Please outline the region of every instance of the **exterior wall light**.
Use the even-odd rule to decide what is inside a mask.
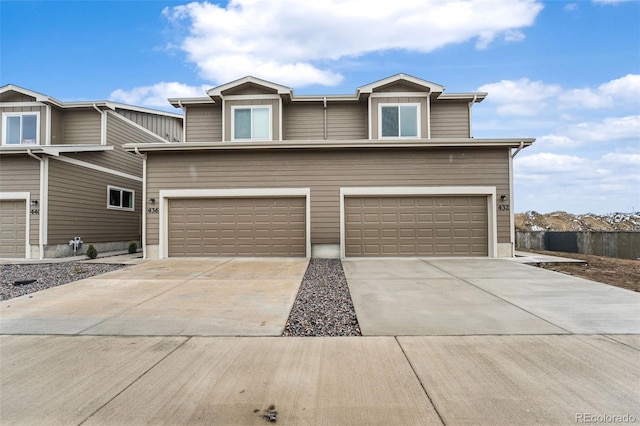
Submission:
[[[149,203],[153,205],[154,203],[155,205],[156,200],[155,198],[151,198],[147,201],[149,201]]]
[[[31,200],[30,203],[31,206],[37,206],[39,202],[37,201],[39,200]]]
[[[507,201],[508,199],[508,195],[501,195],[500,198],[501,201]]]

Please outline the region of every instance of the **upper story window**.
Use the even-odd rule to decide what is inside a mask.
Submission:
[[[3,113],[2,117],[3,121],[2,145],[35,145],[39,144],[39,112],[25,112],[21,113]]]
[[[132,211],[134,210],[134,196],[135,192],[131,190],[109,186],[107,187],[108,197],[108,208],[113,209],[129,210]]]
[[[238,106],[232,108],[232,130],[233,140],[272,140],[271,111],[271,106]]]
[[[381,138],[420,138],[420,123],[419,104],[380,104],[379,118],[380,126],[379,133]]]

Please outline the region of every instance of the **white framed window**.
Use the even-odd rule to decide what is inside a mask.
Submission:
[[[6,113],[2,114],[3,125],[2,138],[2,145],[39,145],[39,129],[40,113],[36,111],[34,112],[28,112]]]
[[[232,107],[232,140],[272,140],[272,117],[270,105],[261,105],[259,106],[236,106]]]
[[[379,106],[379,138],[420,138],[420,105],[416,103],[398,104],[391,104],[381,103]]]
[[[123,188],[120,188],[111,186],[107,186],[107,208],[112,209],[134,211],[135,191]]]

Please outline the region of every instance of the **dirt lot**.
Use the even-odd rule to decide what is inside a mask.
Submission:
[[[577,259],[586,260],[587,264],[566,264],[544,265],[540,267],[564,273],[619,287],[635,291],[640,293],[640,261],[634,260],[620,259],[600,256],[558,252],[517,249],[519,250]]]

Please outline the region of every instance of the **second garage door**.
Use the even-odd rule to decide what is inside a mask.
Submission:
[[[0,203],[0,257],[11,258],[24,258],[26,247],[26,225],[25,204],[25,200],[2,200]]]
[[[488,256],[488,225],[486,196],[345,196],[345,256]]]
[[[169,200],[169,226],[168,253],[171,257],[223,256],[306,256],[306,201],[304,197],[275,197],[271,198],[178,198]]]

